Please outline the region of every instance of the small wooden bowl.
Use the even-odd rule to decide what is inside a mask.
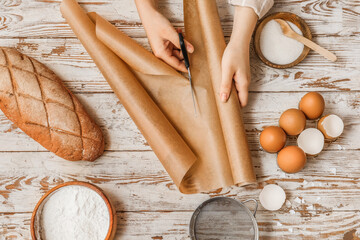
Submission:
[[[79,181],[75,181],[73,182],[67,182],[59,185],[53,188],[43,195],[35,207],[32,214],[31,221],[31,227],[30,225],[31,235],[33,240],[41,240],[36,237],[36,222],[37,214],[38,210],[42,208],[45,199],[50,195],[60,188],[72,185],[76,185],[85,187],[89,188],[99,194],[104,201],[109,211],[109,229],[107,234],[105,240],[113,240],[115,236],[117,224],[116,216],[116,212],[108,197],[104,194],[103,190],[96,186],[92,184],[84,182]]]
[[[300,56],[294,61],[288,64],[282,65],[273,63],[266,59],[263,55],[261,51],[260,44],[260,36],[264,26],[271,20],[276,19],[282,19],[290,22],[296,25],[302,32],[303,36],[311,40],[312,36],[311,32],[308,26],[303,19],[296,15],[292,13],[286,12],[277,12],[279,13],[274,13],[268,16],[261,21],[257,26],[255,31],[254,42],[254,48],[256,53],[261,60],[267,65],[271,67],[280,69],[289,68],[294,66],[301,62],[308,54],[311,49],[305,46]]]

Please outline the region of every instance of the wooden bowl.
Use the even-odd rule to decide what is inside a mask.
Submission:
[[[303,34],[303,36],[311,40],[312,36],[311,32],[308,26],[303,19],[296,15],[292,13],[286,12],[277,12],[279,13],[274,13],[268,16],[261,21],[257,26],[255,31],[254,42],[254,48],[256,53],[261,60],[267,65],[271,67],[280,69],[289,68],[294,66],[301,62],[308,54],[311,49],[305,46],[300,56],[294,61],[288,64],[282,65],[273,63],[266,59],[263,55],[261,51],[260,44],[260,36],[264,26],[271,20],[276,19],[282,19],[290,22],[296,25],[300,29]]]
[[[31,235],[33,240],[41,240],[36,237],[36,231],[35,233],[36,224],[35,226],[37,215],[38,210],[42,208],[44,200],[50,195],[60,188],[72,185],[76,185],[85,187],[89,188],[99,194],[104,201],[109,211],[109,218],[110,216],[109,225],[109,229],[107,234],[105,240],[113,240],[115,236],[117,224],[116,217],[116,212],[108,197],[104,194],[103,190],[96,186],[92,184],[84,182],[76,181],[72,182],[67,182],[59,185],[53,188],[47,192],[41,198],[35,207],[32,214],[31,221],[31,227],[30,225]]]

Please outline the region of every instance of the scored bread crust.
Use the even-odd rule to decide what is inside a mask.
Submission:
[[[41,63],[34,59],[22,54],[13,48],[0,47],[0,108],[6,116],[28,135],[50,151],[67,160],[75,161],[82,160],[93,161],[103,153],[104,149],[104,138],[100,128],[89,116],[79,101],[63,84],[61,80],[56,74]]]

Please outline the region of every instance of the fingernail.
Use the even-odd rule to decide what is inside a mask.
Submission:
[[[190,53],[192,53],[194,50],[193,46],[189,44],[187,44],[187,51]]]
[[[222,93],[221,96],[221,101],[225,103],[227,100],[227,94],[226,93]]]

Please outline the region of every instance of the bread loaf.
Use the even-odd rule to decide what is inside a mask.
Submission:
[[[62,82],[54,73],[41,63],[29,57],[22,54],[15,49],[11,48],[4,48],[0,47],[0,108],[6,116],[27,134],[48,150],[65,159],[73,161],[83,160],[92,161],[99,157],[104,152],[104,139],[101,130],[89,116],[75,96],[64,86]]]

